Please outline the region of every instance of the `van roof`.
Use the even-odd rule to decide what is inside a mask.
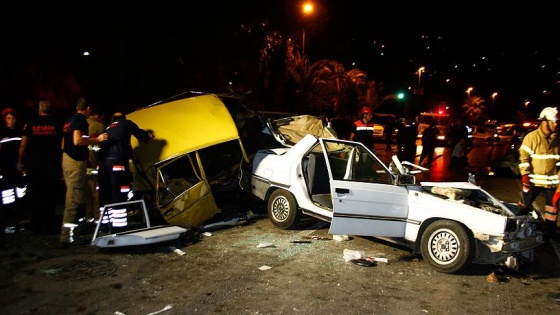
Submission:
[[[128,119],[136,123],[140,128],[153,131],[155,137],[151,142],[140,145],[133,136],[131,143],[139,160],[145,165],[152,165],[160,161],[217,144],[232,140],[239,139],[238,131],[234,121],[224,103],[215,94],[191,94],[184,98],[148,106],[126,115]]]

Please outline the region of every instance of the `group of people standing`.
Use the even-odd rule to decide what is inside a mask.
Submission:
[[[139,141],[148,142],[153,138],[153,134],[140,128],[121,113],[115,113],[109,124],[105,126],[103,113],[91,107],[85,98],[81,98],[76,102],[76,113],[65,122],[55,116],[52,104],[49,100],[39,101],[38,116],[29,120],[20,132],[21,141],[16,152],[11,152],[13,160],[2,159],[3,163],[9,164],[9,168],[26,175],[27,189],[26,206],[31,218],[31,227],[34,234],[53,234],[56,230],[60,231],[60,245],[66,247],[74,243],[73,233],[82,214],[87,222],[93,223],[99,219],[99,212],[104,205],[127,201],[127,190],[122,187],[131,188],[132,177],[129,165],[129,159],[132,152],[130,144],[131,136],[135,136]],[[62,222],[56,222],[56,208],[62,176],[66,192]],[[0,146],[0,152],[8,154],[4,149]]]

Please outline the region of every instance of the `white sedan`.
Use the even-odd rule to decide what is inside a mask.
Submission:
[[[378,237],[407,246],[415,253],[421,253],[426,261],[437,271],[445,273],[457,273],[472,263],[505,265],[517,271],[522,260],[533,261],[533,249],[543,243],[542,234],[539,230],[540,221],[530,216],[518,216],[516,205],[505,203],[495,198],[473,182],[428,182],[416,183],[414,173],[421,171],[421,167],[412,164],[402,165],[395,156],[388,167],[372,152],[360,143],[335,139],[319,138],[312,135],[307,135],[290,148],[259,150],[253,160],[252,173],[249,177],[251,194],[267,202],[268,215],[274,225],[283,229],[295,228],[302,215],[309,215],[331,223],[329,233],[336,234]]]

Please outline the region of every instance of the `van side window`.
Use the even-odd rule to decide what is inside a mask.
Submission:
[[[167,163],[158,169],[158,204],[161,206],[166,204],[184,193],[193,186],[201,181],[200,176],[196,175],[199,171],[196,162],[194,153],[190,153]]]
[[[230,183],[231,178],[236,178],[236,169],[241,163],[243,157],[238,140],[232,140],[227,142],[221,143],[199,150],[199,155],[206,178],[207,178],[212,190],[226,185]]]

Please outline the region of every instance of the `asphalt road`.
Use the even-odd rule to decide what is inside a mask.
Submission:
[[[56,248],[57,235],[37,237],[24,231],[4,236],[2,240],[0,278],[0,314],[273,314],[556,314],[560,313],[560,257],[557,243],[547,243],[535,249],[535,261],[515,271],[500,266],[472,265],[463,273],[452,275],[435,272],[419,255],[412,255],[409,250],[375,238],[353,237],[346,241],[336,241],[328,232],[328,224],[308,217],[297,230],[282,230],[275,228],[268,220],[263,206],[246,201],[238,196],[229,196],[222,213],[224,221],[231,215],[250,211],[256,215],[251,220],[185,238],[180,241],[139,248],[104,251],[91,246],[78,246],[65,249]],[[488,157],[491,147],[477,146],[470,157],[478,184],[498,198],[507,201],[516,201],[520,187],[519,180],[513,177],[489,175],[482,157]],[[443,179],[451,181],[465,181],[468,174],[448,171],[446,167],[447,148],[442,148],[432,170],[421,175],[424,180]],[[344,260],[344,250],[361,251],[367,256],[381,257],[387,260],[370,267],[352,264]],[[392,153],[377,151],[388,159]]]

